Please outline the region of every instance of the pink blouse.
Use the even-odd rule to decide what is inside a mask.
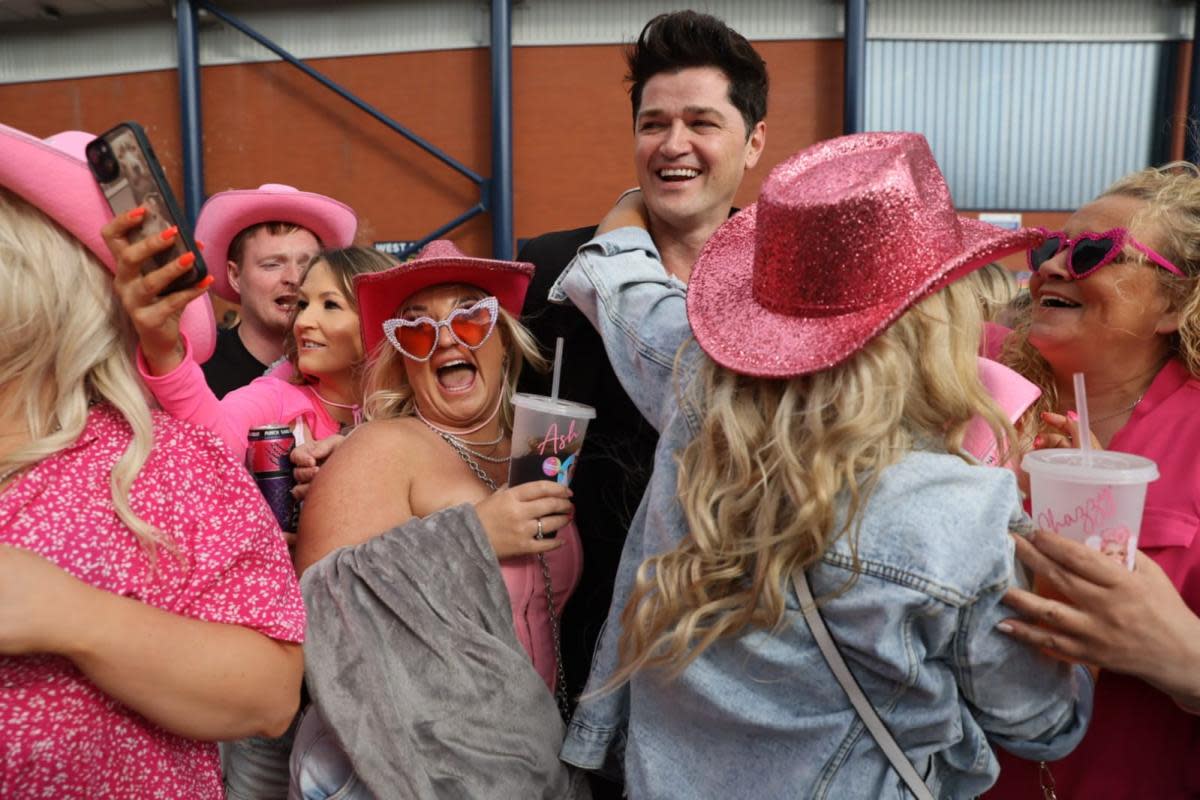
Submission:
[[[261,377],[218,400],[206,383],[202,371],[193,358],[190,343],[184,338],[186,351],[182,364],[163,376],[150,375],[140,348],[137,357],[138,370],[160,406],[172,416],[204,427],[220,436],[239,459],[244,459],[249,430],[253,427],[275,424],[293,425],[302,418],[314,439],[322,439],[339,431],[341,425],[331,417],[310,386],[293,384],[273,375]]]
[[[86,427],[76,443],[31,468],[0,494],[0,542],[35,552],[87,583],[185,617],[248,627],[280,641],[302,642],[306,617],[296,578],[277,524],[248,473],[212,434],[155,411],[153,451],[131,488],[130,501],[135,514],[169,536],[177,552],[160,550],[155,564],[115,513],[109,489],[109,473],[133,437],[129,426],[113,408],[100,404],[91,410]],[[216,745],[187,739],[163,730],[99,690],[65,657],[41,655],[0,658],[0,797],[181,798],[204,800],[224,797]]]
[[[510,598],[515,631],[518,639],[529,655],[535,668],[553,692],[556,684],[556,664],[553,631],[548,611],[544,577],[540,562],[536,556],[530,555],[506,559],[500,562],[501,570]],[[560,619],[567,601],[579,582],[582,569],[582,549],[577,530],[573,521],[558,531],[557,538],[565,541],[564,545],[546,554],[546,559],[549,569],[556,613]]]

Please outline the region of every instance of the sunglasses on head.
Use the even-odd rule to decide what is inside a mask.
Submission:
[[[1046,237],[1042,244],[1028,251],[1027,256],[1030,271],[1037,272],[1042,265],[1062,251],[1067,250],[1067,270],[1071,279],[1077,280],[1088,276],[1100,268],[1119,259],[1127,244],[1137,250],[1158,266],[1178,276],[1184,276],[1183,271],[1152,249],[1134,239],[1126,228],[1115,228],[1102,233],[1086,232],[1071,240],[1062,231],[1049,231],[1039,227],[1040,232]]]
[[[470,350],[476,350],[486,342],[494,330],[498,315],[498,299],[493,296],[488,296],[469,306],[456,308],[444,320],[438,321],[428,317],[420,317],[412,320],[395,318],[386,320],[383,324],[384,333],[388,340],[401,354],[410,359],[421,362],[427,361],[433,354],[437,346],[440,329],[445,327],[456,342]]]

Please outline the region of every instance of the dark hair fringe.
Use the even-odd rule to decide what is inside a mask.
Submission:
[[[697,67],[714,67],[720,69],[730,81],[729,99],[742,115],[748,138],[756,124],[766,117],[769,80],[765,63],[746,38],[729,27],[717,17],[689,10],[658,15],[650,20],[642,30],[636,42],[627,49],[626,54],[634,124],[639,112],[645,84],[657,74]]]

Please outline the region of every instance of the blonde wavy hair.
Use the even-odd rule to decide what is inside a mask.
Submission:
[[[32,465],[74,444],[86,426],[90,405],[101,401],[110,404],[132,428],[133,438],[111,472],[109,487],[117,516],[152,554],[158,544],[171,545],[163,533],[136,515],[129,504],[129,490],[152,450],[154,435],[149,405],[133,365],[134,332],[113,291],[111,274],[88,249],[41,212],[6,189],[0,188],[0,327],[0,385],[9,407],[22,416],[31,441],[0,458],[0,472]]]
[[[1161,239],[1157,251],[1184,272],[1185,278],[1156,267],[1152,270],[1171,309],[1179,312],[1179,329],[1170,337],[1169,352],[1181,361],[1192,376],[1200,377],[1200,272],[1200,168],[1190,162],[1174,162],[1160,167],[1146,169],[1124,176],[1105,190],[1099,197],[1116,196],[1127,197],[1142,201],[1146,206],[1130,220],[1127,227],[1153,226]],[[1007,338],[1000,360],[1042,389],[1041,397],[1022,418],[1027,438],[1032,435],[1041,411],[1057,411],[1060,400],[1051,367],[1029,342],[1030,314],[1024,314],[1017,320],[1013,334]],[[1125,258],[1135,258],[1134,250],[1127,249]],[[1135,257],[1146,260],[1142,254]]]
[[[364,419],[384,419],[415,415],[416,404],[404,368],[404,357],[384,338],[368,356],[364,385]],[[528,363],[536,369],[544,371],[548,366],[533,336],[516,317],[500,307],[495,330],[501,335],[505,350],[504,368],[506,372],[500,415],[502,431],[507,435],[512,431],[512,410],[511,399],[524,364]],[[463,285],[480,299],[487,293],[473,286]]]
[[[980,414],[1001,442],[1014,440],[1010,423],[978,380],[977,351],[981,329],[981,306],[975,281],[961,280],[924,299],[850,359],[829,369],[788,380],[768,380],[743,376],[721,368],[705,357],[691,385],[682,389],[681,401],[703,412],[699,434],[678,455],[678,495],[689,531],[674,550],[648,559],[638,570],[636,585],[622,615],[621,666],[608,687],[619,685],[639,670],[660,669],[673,678],[719,638],[734,636],[747,627],[772,628],[784,622],[786,580],[794,568],[814,565],[837,539],[848,535],[851,551],[857,559],[857,520],[885,468],[915,449],[940,449],[960,455],[968,421]]]

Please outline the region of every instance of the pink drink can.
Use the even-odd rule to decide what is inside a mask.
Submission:
[[[249,432],[246,456],[246,464],[283,531],[293,532],[296,527],[297,507],[291,491],[295,484],[290,454],[295,444],[294,434],[287,425],[270,425],[252,428]]]

